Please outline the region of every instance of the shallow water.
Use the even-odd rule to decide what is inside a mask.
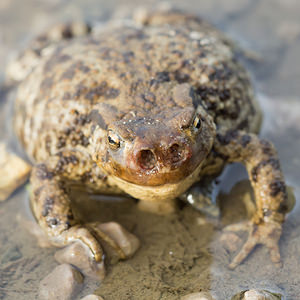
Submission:
[[[214,220],[208,219],[187,205],[182,206],[178,214],[166,217],[152,215],[138,210],[133,200],[126,200],[119,202],[109,202],[97,201],[80,194],[77,200],[86,200],[81,213],[87,220],[118,221],[141,239],[142,247],[132,259],[108,266],[108,275],[101,285],[94,281],[86,280],[81,296],[95,291],[106,300],[123,299],[176,299],[185,294],[202,290],[209,290],[218,299],[229,299],[237,292],[250,288],[263,288],[284,294],[287,299],[300,299],[300,221],[298,217],[300,208],[298,203],[288,216],[280,243],[283,265],[280,269],[273,267],[266,249],[258,247],[237,270],[231,271],[226,267],[233,256],[220,241],[220,226]],[[172,1],[178,6],[197,13],[214,23],[240,44],[248,53],[245,62],[251,72],[265,116],[261,135],[271,140],[277,147],[288,185],[293,186],[296,197],[299,200],[300,193],[298,181],[300,162],[299,154],[300,146],[300,83],[300,3],[296,0],[201,0],[187,0],[183,1]],[[27,231],[24,224],[25,219],[31,218],[26,190],[21,187],[8,201],[0,204],[0,299],[36,299],[38,282],[56,266],[53,256],[55,249],[40,249],[35,240]],[[78,0],[74,1],[50,0],[0,0],[0,65],[3,66],[16,50],[22,48],[31,37],[42,29],[58,20],[81,18],[95,21],[108,19],[114,12],[116,7],[124,6],[125,2],[117,1]],[[251,190],[244,169],[236,164],[227,171],[220,184],[221,195],[219,199],[222,215],[221,226],[238,221],[247,215],[245,199]],[[7,126],[6,93],[0,92],[0,121]],[[10,138],[9,126],[0,130],[0,138]],[[142,1],[126,1],[125,11],[133,8]],[[142,3],[153,3],[156,1],[145,1]]]

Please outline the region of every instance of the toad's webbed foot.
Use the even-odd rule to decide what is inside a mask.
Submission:
[[[50,239],[54,245],[61,246],[67,245],[78,240],[84,243],[90,250],[92,255],[96,262],[101,262],[104,258],[104,253],[100,244],[100,240],[108,244],[117,254],[120,259],[125,259],[132,255],[139,247],[139,240],[133,235],[123,228],[122,226],[115,222],[103,223],[93,222],[95,223],[88,223],[84,225],[77,225],[70,227],[70,229],[64,231],[57,236]]]
[[[274,222],[264,222],[257,224],[251,221],[244,222],[227,226],[224,230],[237,232],[238,231],[248,231],[249,235],[245,243],[242,248],[232,261],[229,266],[230,270],[236,268],[251,252],[257,245],[264,245],[269,249],[271,261],[277,266],[281,266],[280,255],[278,244],[280,237],[282,231],[281,224]]]

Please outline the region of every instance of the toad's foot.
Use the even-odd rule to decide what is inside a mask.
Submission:
[[[101,224],[96,222],[94,223],[89,223],[84,226],[78,225],[74,226],[67,230],[63,232],[55,238],[54,243],[61,245],[66,245],[75,241],[78,240],[82,241],[90,250],[96,262],[101,262],[104,258],[104,254],[101,246],[99,240],[106,242],[118,255],[120,259],[125,259],[129,257],[134,254],[139,247],[139,240],[133,235],[126,230],[120,225],[114,222],[105,223]]]
[[[271,261],[277,266],[281,266],[280,255],[278,244],[280,237],[282,231],[281,224],[274,222],[264,222],[259,224],[255,224],[251,221],[244,222],[227,226],[224,230],[227,231],[248,231],[249,235],[247,240],[238,254],[234,257],[233,261],[229,264],[229,268],[232,269],[236,268],[250,253],[254,248],[255,246],[260,244],[264,245],[269,249]]]
[[[54,245],[59,246],[64,246],[76,241],[80,240],[82,242],[90,249],[93,256],[96,262],[100,262],[104,259],[104,254],[102,248],[99,243],[97,238],[97,234],[93,229],[88,226],[79,225],[75,225],[64,231],[58,235],[53,237],[50,237],[50,240]]]

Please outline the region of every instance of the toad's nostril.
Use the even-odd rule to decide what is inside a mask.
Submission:
[[[182,146],[178,145],[180,144],[175,143],[170,147],[168,151],[168,155],[167,159],[168,159],[170,163],[177,163],[182,160],[183,160],[184,156],[184,152]]]
[[[139,164],[141,168],[149,170],[153,169],[156,165],[156,160],[155,156],[151,150],[141,150],[138,155],[138,164]]]

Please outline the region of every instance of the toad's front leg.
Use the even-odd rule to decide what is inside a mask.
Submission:
[[[250,222],[228,226],[226,230],[231,230],[235,231],[242,230],[249,230],[249,236],[247,241],[241,250],[231,263],[229,267],[234,268],[244,260],[255,246],[259,244],[264,244],[269,249],[271,259],[275,264],[280,264],[280,255],[278,246],[278,242],[282,231],[281,226],[288,208],[286,187],[276,151],[271,143],[265,140],[259,139],[256,135],[247,133],[240,131],[227,131],[217,135],[216,141],[214,147],[216,152],[227,158],[229,162],[241,162],[246,166],[255,195],[257,208],[255,214]]]
[[[114,248],[122,259],[126,258],[127,254],[116,239],[114,233],[110,234],[109,230],[101,231],[101,225],[96,223],[88,224],[83,224],[74,218],[73,212],[71,208],[71,202],[65,184],[66,180],[76,182],[84,183],[87,174],[90,176],[89,181],[93,181],[97,186],[98,175],[93,177],[93,173],[96,166],[92,166],[89,158],[78,151],[71,151],[67,150],[58,153],[57,155],[53,156],[46,162],[35,166],[32,173],[31,178],[32,190],[31,201],[33,212],[40,226],[46,233],[53,245],[62,247],[76,240],[80,240],[89,247],[96,261],[99,262],[103,259],[103,252],[98,239],[104,240]]]

